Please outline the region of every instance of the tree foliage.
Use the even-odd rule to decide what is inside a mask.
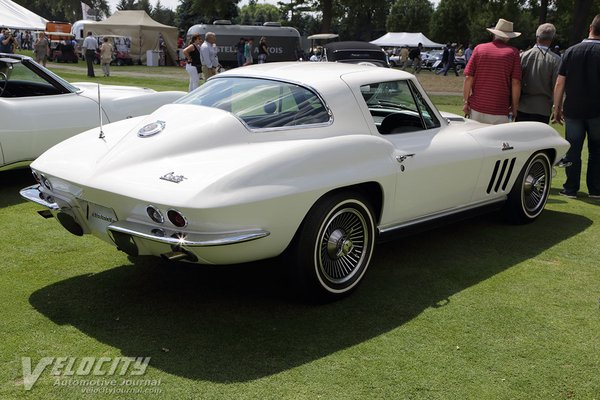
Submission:
[[[429,33],[429,25],[434,9],[433,4],[428,0],[397,0],[391,8],[386,25],[388,31],[397,32],[421,32],[427,36]]]
[[[280,9],[271,4],[258,4],[255,2],[250,2],[249,4],[242,7],[236,20],[239,24],[250,25],[261,25],[266,22],[280,22],[282,18],[282,13]]]
[[[334,9],[334,26],[341,37],[356,40],[370,41],[384,34],[386,19],[393,2],[393,0],[373,0],[368,2],[363,0],[347,0],[340,1]]]

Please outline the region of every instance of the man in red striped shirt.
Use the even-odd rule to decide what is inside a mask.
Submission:
[[[517,37],[521,34],[513,31],[513,23],[500,18],[495,28],[487,28],[493,35],[493,41],[488,43],[478,45],[474,50],[464,72],[466,77],[463,88],[464,114],[472,119],[483,123],[496,124],[510,122],[509,115],[512,111],[514,119],[518,110],[521,88],[521,65],[519,51],[508,44],[509,39]]]

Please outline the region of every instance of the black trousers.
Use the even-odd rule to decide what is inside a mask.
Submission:
[[[89,50],[89,49],[85,51],[85,56],[87,67],[87,76],[90,77],[95,77],[93,65],[94,57],[95,59],[95,53],[97,53],[93,50]]]
[[[519,111],[517,114],[516,122],[529,121],[534,121],[549,124],[550,116],[546,116],[538,114],[532,114]]]

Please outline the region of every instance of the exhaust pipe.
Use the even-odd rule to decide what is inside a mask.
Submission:
[[[189,261],[193,261],[193,257],[188,253],[183,251],[172,251],[167,253],[161,254],[161,258],[164,260],[173,261],[181,261],[185,260]]]

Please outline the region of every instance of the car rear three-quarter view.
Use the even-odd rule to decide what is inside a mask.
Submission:
[[[31,165],[38,184],[22,190],[22,196],[45,207],[44,216],[54,217],[74,235],[93,234],[132,256],[148,255],[201,264],[233,264],[286,255],[292,283],[311,298],[337,298],[352,292],[364,278],[378,239],[401,229],[484,208],[501,209],[516,223],[531,222],[541,214],[549,193],[552,169],[569,146],[552,128],[536,122],[489,126],[438,112],[413,76],[400,71],[337,63],[272,63],[232,70],[211,78],[206,84],[177,101],[146,116],[129,119],[84,132],[51,148]]]

